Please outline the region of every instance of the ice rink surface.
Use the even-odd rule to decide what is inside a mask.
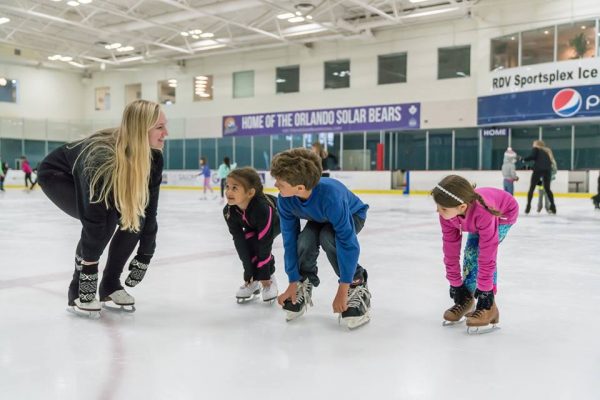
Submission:
[[[600,215],[589,200],[557,198],[558,215],[522,214],[500,247],[498,258],[500,329],[487,335],[467,336],[465,325],[442,327],[442,312],[451,305],[442,259],[440,228],[432,199],[426,196],[359,195],[371,206],[364,230],[360,233],[361,263],[368,271],[372,300],[371,323],[353,332],[339,325],[331,305],[338,282],[323,253],[319,258],[321,284],[313,293],[314,306],[300,319],[286,324],[282,309],[259,301],[238,306],[234,296],[242,277],[242,268],[225,224],[218,200],[200,200],[198,191],[162,190],[159,208],[159,230],[156,253],[144,282],[129,291],[136,299],[137,313],[125,314],[103,311],[100,320],[83,319],[66,312],[67,288],[72,272],[74,251],[80,229],[79,224],[51,204],[40,190],[29,193],[14,189],[0,195],[0,399],[262,399],[596,399],[600,398]],[[280,292],[286,288],[281,237],[274,244]],[[518,199],[523,210],[525,198]]]

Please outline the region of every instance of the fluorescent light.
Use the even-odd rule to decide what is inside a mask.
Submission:
[[[10,22],[10,19],[6,17],[0,17],[0,25],[6,23]]]
[[[143,60],[144,57],[142,56],[135,56],[133,57],[126,58],[122,59],[119,59],[119,63],[129,62]]]
[[[208,77],[206,76],[196,76],[195,78],[198,80],[208,80]]]
[[[545,29],[544,34],[548,35],[550,33],[548,32],[550,31],[546,30]]]
[[[76,67],[81,68],[85,68],[85,66],[84,65],[73,61],[69,61],[69,65],[70,64]]]
[[[175,84],[177,83],[177,79],[170,79],[169,78],[168,83],[175,83]]]
[[[92,2],[92,0],[78,0],[80,4],[88,4]]]
[[[194,34],[198,35],[202,33],[202,30],[198,29],[193,30],[189,31],[190,34]]]
[[[52,55],[54,56],[50,56],[49,55],[48,60],[55,61],[61,59],[62,56],[60,55]]]
[[[201,38],[210,38],[214,37],[214,33],[209,32],[205,32],[200,35]]]
[[[199,36],[195,34],[191,36],[193,37],[191,38],[196,39],[200,39],[200,36]]]
[[[127,46],[123,47],[117,48],[117,51],[120,52],[124,52],[133,51],[134,49],[134,47],[130,46]]]
[[[180,35],[185,37],[189,36],[189,33],[187,32],[181,32]]]
[[[276,16],[278,17],[276,18],[284,20],[291,18],[295,16],[295,14],[291,13],[284,13]]]
[[[78,1],[69,1],[68,0],[67,5],[74,7],[78,6],[80,5]]]
[[[307,14],[306,19],[311,20],[314,18],[310,15],[308,15]]]
[[[284,37],[288,37],[297,36],[315,33],[321,32],[327,30],[327,28],[323,26],[318,24],[313,23],[311,24],[305,24],[293,26],[284,30]]]
[[[429,0],[410,0],[411,3],[419,3],[424,2]]]
[[[302,13],[300,11],[296,11],[295,14],[298,16],[302,16]]]
[[[68,62],[73,60],[73,58],[69,56],[64,56],[59,58],[60,60],[61,61]]]
[[[303,22],[305,20],[304,17],[300,16],[296,17],[295,17],[288,19],[288,22],[292,23]]]
[[[120,48],[122,46],[121,43],[111,43],[113,44],[105,45],[105,48],[109,50],[116,49]]]
[[[449,12],[455,11],[459,9],[458,7],[452,7],[450,8],[440,9],[421,12],[414,13],[412,14],[404,15],[400,18],[415,18],[425,16],[434,15]]]
[[[2,77],[1,79],[0,77],[0,86],[6,86],[7,82],[7,80],[6,79]]]

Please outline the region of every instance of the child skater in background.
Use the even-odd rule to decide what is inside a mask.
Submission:
[[[231,171],[228,175],[225,187],[227,205],[222,210],[230,232],[233,237],[234,244],[244,269],[243,279],[244,283],[238,290],[236,294],[239,303],[250,300],[262,290],[262,299],[266,302],[272,302],[277,298],[278,292],[275,276],[275,261],[271,252],[274,238],[280,233],[279,218],[276,206],[276,197],[263,193],[263,187],[260,177],[254,169],[246,167]]]
[[[367,271],[358,263],[360,248],[357,235],[363,228],[369,206],[363,202],[339,181],[327,177],[321,178],[322,166],[320,157],[309,149],[296,148],[279,153],[272,161],[271,172],[276,181],[275,185],[280,191],[278,202],[284,246],[285,269],[289,280],[289,286],[277,300],[286,312],[288,321],[303,316],[308,304],[312,305],[312,288],[319,285],[317,262],[319,247],[323,248],[339,280],[338,290],[332,304],[333,312],[340,314],[340,319],[344,321],[350,329],[358,328],[370,321],[369,313],[371,296],[367,284]],[[300,218],[308,221],[301,232]]]
[[[456,175],[450,175],[443,179],[431,192],[436,204],[443,235],[443,248],[446,276],[450,284],[450,296],[456,304],[444,313],[444,320],[450,323],[457,323],[466,315],[466,323],[469,328],[485,327],[499,322],[499,313],[495,300],[497,271],[496,264],[498,245],[505,237],[512,225],[516,222],[519,210],[518,203],[512,195],[502,190],[494,188],[475,188],[465,179]],[[459,264],[462,232],[469,232],[463,255],[464,263],[462,277]],[[477,305],[472,313],[474,302],[473,297],[477,298]]]
[[[210,190],[210,194],[214,194],[210,181],[211,177],[211,171],[205,157],[201,157],[200,162],[200,173],[199,175],[203,177],[203,196],[199,199],[203,200],[207,200],[207,190]]]

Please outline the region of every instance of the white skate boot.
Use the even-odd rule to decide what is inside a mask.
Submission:
[[[100,316],[101,306],[96,297],[98,278],[98,264],[86,265],[77,264],[76,260],[76,279],[78,274],[78,297],[74,299],[70,298],[67,310],[77,315],[92,318],[99,318]]]
[[[120,311],[132,313],[136,310],[135,305],[134,307],[135,301],[134,297],[132,296],[123,289],[121,289],[114,292],[106,297],[102,299],[102,304],[104,308],[113,311]]]
[[[66,310],[76,315],[88,317],[93,319],[100,318],[100,313],[101,309],[100,302],[95,299],[89,302],[82,302],[79,298],[74,300],[74,305],[71,306]]]
[[[236,293],[237,302],[240,304],[254,300],[255,296],[259,295],[261,290],[260,285],[258,281],[253,281],[249,283],[246,283],[240,287]]]
[[[272,275],[271,278],[270,282],[271,282],[269,286],[264,286],[263,284],[262,293],[262,300],[265,302],[270,302],[272,305],[277,298],[278,294],[278,289],[276,280],[275,275]]]

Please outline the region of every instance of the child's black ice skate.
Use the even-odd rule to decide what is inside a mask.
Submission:
[[[313,306],[312,299],[312,290],[313,286],[307,278],[304,282],[299,282],[296,293],[297,299],[295,304],[288,298],[284,303],[283,308],[286,312],[286,321],[290,321],[298,318],[304,314],[308,306],[308,305]]]
[[[370,320],[370,303],[371,295],[365,282],[360,283],[351,285],[348,292],[348,309],[340,314],[339,322],[344,321],[349,329],[355,329],[369,322]]]
[[[135,300],[133,296],[132,296],[123,289],[120,289],[115,291],[107,296],[101,298],[102,306],[105,309],[112,311],[131,313],[136,312],[135,304]]]

